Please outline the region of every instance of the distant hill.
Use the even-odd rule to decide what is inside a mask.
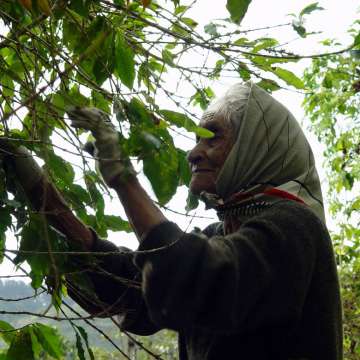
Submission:
[[[38,291],[38,295],[34,297],[35,293],[33,288],[25,282],[12,280],[0,281],[0,309],[4,311],[24,311],[34,313],[43,314],[49,307],[51,303],[51,296],[41,290]],[[73,341],[74,335],[71,325],[68,321],[57,321],[29,315],[0,315],[0,319],[8,322],[16,328],[21,327],[29,323],[36,321],[51,325],[57,328],[64,337]],[[88,333],[90,342],[94,346],[103,348],[108,350],[112,350],[115,348],[107,341],[95,330],[85,324],[84,321],[77,321],[76,324],[84,327]],[[113,334],[117,332],[116,326],[112,323],[110,319],[97,319],[95,324],[108,334]],[[87,315],[71,298],[64,299],[70,306],[79,311],[85,316]],[[46,315],[57,315],[53,307]],[[25,298],[26,297],[33,297],[31,298],[17,301],[8,301],[11,300],[16,300]]]
[[[22,281],[7,280],[2,282],[0,279],[0,310],[7,311],[29,312],[37,314],[44,314],[56,316],[56,312],[53,307],[49,310],[51,299],[50,295],[41,290],[36,294],[30,285]],[[69,344],[75,344],[75,334],[69,321],[59,321],[46,319],[31,315],[12,315],[0,315],[0,320],[8,322],[15,328],[19,328],[27,324],[35,322],[39,322],[56,327]],[[169,360],[177,358],[177,344],[176,335],[172,332],[166,331],[162,331],[150,337],[136,337],[138,341],[141,341],[146,347],[150,346],[155,353],[167,355],[163,359]],[[123,359],[115,350],[114,346],[97,331],[89,326],[83,321],[75,321],[76,325],[82,326],[88,334],[90,347],[102,350],[101,354],[101,359]],[[110,319],[97,319],[92,322],[115,342],[118,346],[128,353],[129,345],[128,337],[119,331],[116,326]],[[141,360],[153,359],[153,357],[138,349],[134,358]],[[87,315],[71,298],[64,299],[71,307],[80,312],[85,316]],[[0,339],[0,349],[5,347],[5,343]],[[103,352],[113,354],[104,357]],[[68,316],[75,316],[68,311],[67,311]],[[59,316],[64,317],[60,313]]]

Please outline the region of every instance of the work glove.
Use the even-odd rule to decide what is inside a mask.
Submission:
[[[102,176],[106,184],[110,187],[115,187],[124,181],[131,175],[136,175],[129,159],[122,155],[119,142],[119,135],[112,124],[108,114],[96,108],[84,107],[72,107],[66,111],[70,119],[72,127],[85,129],[90,131],[95,139],[95,147],[94,156],[98,162],[97,165]]]

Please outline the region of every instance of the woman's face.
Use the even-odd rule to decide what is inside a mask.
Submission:
[[[188,159],[192,172],[192,176],[190,184],[190,189],[192,193],[199,194],[203,191],[216,194],[216,181],[220,171],[234,143],[234,136],[232,127],[230,122],[225,120],[223,116],[209,116],[203,118],[198,125],[214,132],[214,137],[210,138],[198,138],[196,146],[189,152]]]

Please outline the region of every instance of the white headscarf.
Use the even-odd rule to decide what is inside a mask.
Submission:
[[[254,84],[250,82],[245,84],[236,84],[229,89],[224,96],[213,103],[204,114],[221,113],[231,121],[236,134],[235,142],[222,168],[217,180],[217,195],[226,200],[232,195],[239,192],[246,194],[250,190],[265,184],[275,189],[279,193],[290,194],[306,204],[325,222],[320,182],[315,166],[313,153],[306,138],[294,116],[281,104],[265,91]],[[271,203],[279,201],[279,197],[260,194],[256,198],[256,202]]]

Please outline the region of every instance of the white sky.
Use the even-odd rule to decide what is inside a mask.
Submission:
[[[313,54],[319,51],[318,39],[337,38],[345,45],[350,44],[350,38],[346,32],[353,21],[359,17],[359,3],[354,0],[328,0],[326,1],[319,1],[319,5],[326,9],[322,11],[318,11],[308,16],[307,29],[313,31],[322,31],[322,35],[300,41],[291,42],[289,46],[297,53],[304,54]],[[293,13],[297,14],[312,1],[296,0],[297,1],[282,0],[268,1],[264,0],[253,0],[242,23],[242,29],[248,29],[284,23],[291,20],[286,14]],[[304,129],[316,154],[317,165],[323,185],[326,189],[326,181],[321,165],[323,159],[319,155],[322,151],[320,146],[314,137],[306,131],[307,122],[301,109],[302,95],[294,91],[280,90],[273,95],[290,109],[298,120],[304,124]],[[198,0],[197,3],[187,15],[199,22],[198,30],[215,18],[227,18],[226,0],[211,1],[207,0]],[[196,212],[196,215],[209,216],[213,219],[203,219],[178,216],[166,211],[169,219],[178,223],[182,230],[191,229],[195,226],[203,228],[211,222],[216,221],[215,212],[204,212],[202,205]],[[138,246],[135,236],[122,233],[111,233],[109,239],[118,245],[124,245],[134,249]],[[185,202],[188,192],[184,189],[180,189],[168,206],[177,211],[184,212]],[[270,30],[268,35],[282,41],[290,41],[297,38],[297,34],[289,28],[282,28],[278,31]],[[228,86],[234,83],[235,79],[223,80],[210,83],[218,96],[224,92]],[[118,200],[106,203],[106,212],[116,214],[124,215],[121,205]],[[5,261],[0,267],[0,275],[6,275],[14,272],[13,266]],[[310,61],[303,60],[291,67],[299,76]],[[176,140],[179,147],[189,149],[193,146],[191,141],[187,142],[182,138]],[[13,241],[7,241],[7,248],[15,248],[17,244]],[[191,2],[180,1],[182,5]]]

